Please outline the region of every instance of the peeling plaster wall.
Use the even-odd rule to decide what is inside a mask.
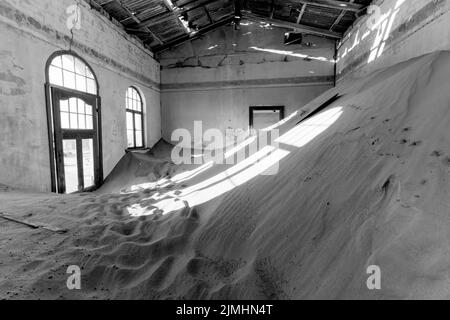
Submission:
[[[0,6],[0,183],[16,187],[45,191],[49,191],[51,186],[47,121],[44,86],[45,80],[45,66],[50,55],[56,51],[70,49],[70,31],[66,26],[67,19],[66,8],[77,3],[71,0],[1,0]],[[103,156],[104,174],[108,174],[123,155],[126,147],[125,96],[126,89],[131,85],[138,86],[146,102],[147,145],[151,146],[159,140],[161,136],[159,83],[161,79],[159,65],[142,45],[110,21],[92,9],[84,2],[80,1],[81,13],[81,30],[74,30],[72,49],[86,60],[93,69],[99,81],[102,104]]]
[[[243,20],[240,30],[236,30],[231,26],[225,26],[205,35],[200,39],[194,40],[162,53],[160,57],[161,69],[161,96],[163,137],[169,141],[173,131],[180,128],[187,129],[192,132],[194,121],[203,121],[203,130],[216,128],[224,132],[227,128],[243,132],[248,131],[250,106],[286,106],[286,117],[334,85],[334,62],[335,42],[321,37],[306,36],[303,41],[311,45],[297,45],[287,46],[283,44],[285,30]]]
[[[338,50],[337,77],[339,81],[350,75],[357,76],[362,76],[381,68],[385,68],[409,59],[438,50],[450,50],[450,1],[446,0],[376,0],[372,3],[380,7],[380,16],[376,19],[376,15],[366,16],[359,20],[347,33]]]

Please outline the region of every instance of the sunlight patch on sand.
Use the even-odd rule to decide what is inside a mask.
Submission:
[[[156,201],[150,206],[142,206],[139,204],[135,204],[127,208],[128,212],[133,216],[149,215],[158,213],[165,214],[187,207],[191,207],[202,204],[221,196],[237,187],[246,183],[260,175],[276,175],[279,169],[278,165],[281,160],[291,153],[290,152],[274,146],[264,146],[260,150],[233,166],[215,175],[192,186],[162,194],[157,193],[150,198],[146,199]],[[304,146],[326,130],[339,119],[343,112],[343,107],[335,107],[306,120],[298,125],[276,140],[275,143],[281,143],[299,148]],[[210,162],[190,172],[185,172],[175,177],[173,181],[176,182],[186,181],[202,173],[212,167],[214,163]],[[227,152],[226,156],[229,157],[256,141],[256,137],[251,137],[236,147]]]
[[[339,119],[343,112],[342,107],[337,107],[326,111],[310,119],[306,120],[286,133],[276,140],[276,142],[285,144],[293,146],[300,148],[312,141],[316,137],[322,133],[330,127],[334,123]]]

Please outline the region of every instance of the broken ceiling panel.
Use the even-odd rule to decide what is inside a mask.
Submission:
[[[236,22],[235,15],[255,20],[256,19],[279,27],[283,27],[305,33],[339,39],[358,17],[366,13],[366,9],[372,0],[86,0],[95,8],[113,18],[123,25],[126,31],[138,37],[155,52],[168,48],[224,25]]]

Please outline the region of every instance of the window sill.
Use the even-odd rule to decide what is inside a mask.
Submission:
[[[150,149],[146,147],[143,147],[139,148],[129,148],[125,149],[125,153],[135,152],[138,153],[143,153],[149,151]]]

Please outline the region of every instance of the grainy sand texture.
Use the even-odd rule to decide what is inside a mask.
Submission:
[[[162,142],[150,153],[128,153],[107,179],[103,187],[96,192],[71,195],[38,194],[2,186],[0,193],[0,210],[24,224],[0,217],[0,299],[345,299],[449,299],[450,293],[450,52],[436,52],[377,72],[365,78],[345,81],[304,107],[279,126],[280,135],[276,149],[267,146],[235,165],[204,164],[175,166],[170,159],[171,147]],[[67,269],[71,264],[80,266],[82,273],[82,290],[66,289]],[[370,264],[381,268],[381,290],[368,290],[366,283]],[[337,94],[341,96],[319,112],[304,118]]]

